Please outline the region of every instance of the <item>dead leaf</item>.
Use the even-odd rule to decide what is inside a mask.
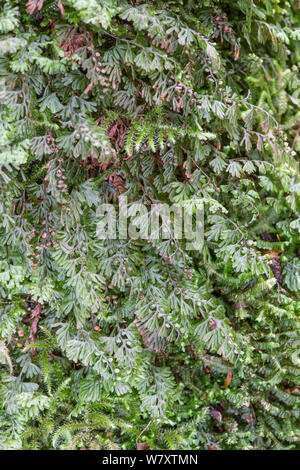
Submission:
[[[227,388],[230,384],[232,377],[232,372],[230,369],[227,374],[227,376],[225,382],[223,386],[223,388]]]
[[[64,7],[62,3],[61,2],[60,0],[58,3],[58,6],[60,10],[62,16],[64,16]]]
[[[85,94],[88,94],[91,89],[92,89],[94,85],[93,82],[90,82],[89,84],[84,91]]]
[[[215,421],[221,422],[222,420],[222,414],[218,411],[213,408],[212,408],[210,412],[211,412],[211,415],[217,420]]]
[[[215,444],[213,444],[209,446],[209,450],[217,450],[217,448]]]
[[[239,57],[240,51],[237,47],[238,46],[235,46],[234,51],[234,60],[237,61]]]
[[[40,315],[42,306],[38,301],[35,307],[32,311],[31,316],[32,322],[30,328],[30,332],[28,340],[27,339],[26,344],[33,343],[35,342],[35,338],[37,333],[39,320],[40,320]],[[36,351],[35,349],[31,349],[32,356],[36,355]]]
[[[137,443],[137,450],[145,450],[149,449],[150,446],[149,446],[148,442],[140,442],[142,443]]]
[[[26,7],[26,12],[31,15],[32,15],[37,8],[38,2],[35,0],[28,0],[27,4],[26,5],[27,9]]]

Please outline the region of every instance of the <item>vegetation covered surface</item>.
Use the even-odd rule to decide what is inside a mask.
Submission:
[[[144,2],[137,0],[14,0],[0,2],[0,105],[0,449],[291,449],[299,447],[299,249],[297,245],[300,230],[297,155],[300,149],[300,0],[189,0]],[[99,239],[96,228],[100,218],[97,208],[102,202],[118,203],[121,194],[131,202],[180,204],[186,208],[201,202],[205,204],[205,243],[200,251],[188,250],[185,240]]]

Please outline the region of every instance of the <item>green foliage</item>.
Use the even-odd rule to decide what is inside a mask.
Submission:
[[[300,47],[300,2],[261,0],[255,2],[219,0],[182,1],[68,0],[23,1],[12,0],[0,6],[0,422],[0,449],[135,449],[138,436],[153,449],[293,449],[299,447],[299,249],[297,245],[300,229],[297,154],[300,150]],[[117,203],[121,193],[131,202],[177,204],[191,208],[195,202],[205,205],[205,242],[201,251],[189,251],[184,240],[98,239],[96,227],[101,218],[96,209],[103,202]]]

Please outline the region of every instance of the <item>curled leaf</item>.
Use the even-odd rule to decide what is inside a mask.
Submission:
[[[64,7],[61,1],[59,1],[58,4],[58,6],[60,10],[62,16],[64,16]]]
[[[137,450],[145,450],[149,449],[149,445],[148,442],[139,442],[141,443],[137,443]]]
[[[213,408],[212,408],[210,412],[211,412],[212,417],[213,417],[217,420],[215,421],[221,422],[222,420],[222,414],[218,411]]]
[[[232,372],[230,369],[227,374],[227,376],[225,382],[223,386],[223,388],[227,388],[230,384],[232,377]]]

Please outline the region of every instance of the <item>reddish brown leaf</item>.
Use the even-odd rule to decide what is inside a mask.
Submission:
[[[26,344],[33,343],[35,342],[35,338],[37,333],[39,320],[40,320],[40,315],[42,306],[38,301],[35,307],[32,311],[31,316],[32,322],[30,328],[30,332],[28,340],[27,339]],[[36,355],[36,349],[31,349],[32,355]]]
[[[223,386],[223,388],[227,388],[230,384],[232,377],[232,372],[230,369],[227,374],[227,376],[225,382]]]
[[[89,84],[84,91],[85,94],[88,94],[91,89],[92,89],[94,85],[93,82],[90,82]]]
[[[136,442],[137,450],[147,450],[149,448],[149,444],[146,442],[138,442],[142,434],[148,429],[152,422],[152,418],[149,422],[140,433],[136,439]]]
[[[217,420],[215,421],[221,422],[222,420],[222,414],[218,411],[213,408],[212,408],[210,412],[211,412],[211,415]]]
[[[28,0],[27,4],[26,5],[27,9],[26,7],[26,12],[31,15],[31,13],[32,15],[37,7],[37,1],[35,0]]]
[[[61,2],[60,0],[58,3],[58,6],[60,10],[62,16],[64,16],[64,7],[62,3]]]
[[[137,450],[145,450],[149,449],[149,445],[148,442],[140,442],[142,443],[137,443]]]
[[[68,33],[66,37],[59,43],[59,46],[64,52],[67,57],[71,57],[78,50],[84,47],[88,47],[90,43],[90,40],[89,35],[85,34],[87,35],[77,33],[71,34]]]
[[[234,60],[236,61],[238,60],[240,51],[237,47],[238,46],[235,46],[234,53]]]
[[[281,266],[280,262],[277,258],[273,257],[271,263],[271,269],[274,275],[274,276],[279,284],[282,285],[283,281]]]

